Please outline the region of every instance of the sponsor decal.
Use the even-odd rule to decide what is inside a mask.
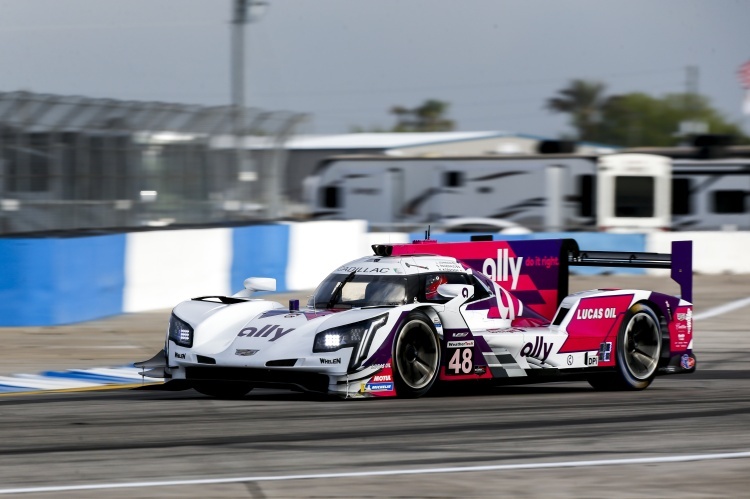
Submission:
[[[600,349],[598,353],[598,357],[604,362],[609,362],[611,357],[612,347],[612,342],[604,342],[600,344]]]
[[[439,261],[435,263],[439,271],[444,271],[463,272],[464,270],[462,266],[455,262],[445,261]]]
[[[175,358],[180,359],[184,359],[186,358],[186,354],[185,353],[181,353],[175,352],[174,355]]]
[[[530,357],[538,359],[545,362],[551,352],[553,347],[553,343],[546,343],[542,337],[538,336],[534,339],[534,343],[528,342],[521,348],[520,356],[525,357]]]
[[[695,366],[695,359],[687,354],[683,354],[681,358],[681,366],[685,369],[693,369]]]
[[[284,330],[280,325],[267,325],[259,329],[255,327],[250,327],[242,329],[237,336],[240,337],[269,337],[269,341],[273,342],[294,330],[296,328],[291,328]]]
[[[499,328],[487,329],[486,332],[491,333],[522,333],[526,332],[526,330],[521,328],[511,327],[507,328]]]
[[[523,259],[523,257],[510,257],[508,254],[508,249],[497,249],[497,260],[489,258],[485,259],[482,265],[482,272],[496,282],[505,282],[511,279],[511,289],[514,290],[517,286]]]
[[[236,349],[235,354],[235,355],[242,356],[250,356],[254,355],[260,351],[256,349]]]
[[[391,368],[391,364],[389,361],[388,363],[380,364],[373,364],[367,367],[371,367],[375,369],[389,369]]]
[[[675,320],[669,323],[670,339],[670,347],[672,351],[682,351],[687,350],[692,338],[692,322],[693,316],[691,307],[678,307],[674,316]]]
[[[462,340],[460,341],[450,341],[447,343],[447,347],[450,348],[454,348],[473,347],[474,345],[474,340]]]
[[[466,332],[456,332],[458,333],[453,333],[453,337],[458,338],[466,337],[469,334]]]
[[[368,382],[365,386],[365,391],[369,391],[373,392],[380,391],[393,391],[393,383],[376,383]]]
[[[588,352],[586,352],[584,356],[584,359],[585,365],[590,367],[593,366],[598,366],[598,355],[595,354],[590,356]]]
[[[386,267],[364,267],[346,266],[342,266],[336,270],[336,272],[357,273],[387,273],[391,270]]]
[[[392,377],[389,373],[384,375],[376,375],[372,377],[370,381],[373,382],[388,382],[392,381]]]
[[[574,360],[572,355],[568,355],[567,358],[567,365],[571,366],[572,365],[573,365]]]
[[[325,364],[329,365],[336,364],[341,364],[341,358],[330,359],[328,358],[319,358],[321,364]]]
[[[612,307],[602,308],[585,308],[579,307],[576,312],[576,319],[583,320],[594,319],[611,318],[615,318],[617,314],[616,308]]]

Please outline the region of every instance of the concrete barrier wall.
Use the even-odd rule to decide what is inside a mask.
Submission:
[[[371,253],[371,244],[401,243],[423,238],[424,233],[368,233],[365,221],[342,221],[274,224],[232,228],[151,231],[126,234],[69,238],[0,238],[0,326],[44,326],[80,322],[123,313],[168,308],[183,300],[198,296],[231,294],[241,289],[243,280],[252,276],[276,278],[278,291],[311,290],[330,272],[344,263]],[[507,236],[508,239],[536,239],[569,237],[577,240],[581,249],[670,253],[672,240],[694,240],[694,272],[708,274],[727,273],[750,274],[750,261],[743,256],[750,242],[750,232],[680,232],[649,234],[551,233]],[[576,273],[625,272],[643,273],[643,269],[601,269],[578,267],[571,270]],[[433,238],[442,241],[466,241],[469,234],[432,234]]]
[[[123,295],[125,284],[125,235],[107,235],[88,237],[36,239],[0,239],[0,326],[45,326],[86,321],[123,312]]]
[[[126,235],[125,284],[123,306],[123,312],[133,312],[170,307],[183,300],[198,296],[230,294],[230,273],[232,261],[232,229],[224,228],[159,231],[133,233]]]
[[[674,232],[650,234],[646,239],[646,251],[661,253],[671,253],[671,242],[675,240],[693,240],[693,269],[695,273],[704,274],[750,274],[750,260],[747,256],[747,250],[750,246],[750,232],[742,231],[728,232]]]

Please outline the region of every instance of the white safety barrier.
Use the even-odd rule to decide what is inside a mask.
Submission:
[[[372,252],[368,245],[367,222],[360,220],[352,221],[325,221],[290,224],[290,229],[288,255],[288,263],[286,277],[287,288],[291,291],[313,289],[331,272],[345,263]]]
[[[750,232],[742,231],[712,232],[699,232],[669,232],[648,234],[646,238],[646,251],[650,252],[665,253],[671,253],[671,242],[675,240],[680,241],[693,240],[693,272],[701,274],[745,274],[750,273],[750,260],[745,256],[746,249],[750,247]]]
[[[230,272],[232,260],[232,229],[226,228],[206,229],[174,230],[132,233],[127,235],[125,257],[125,284],[123,296],[123,312],[134,312],[172,307],[181,301],[197,296],[230,294]]]

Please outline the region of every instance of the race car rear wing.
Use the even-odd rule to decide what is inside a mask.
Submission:
[[[578,250],[569,252],[568,262],[569,266],[616,267],[648,268],[657,269],[670,269],[672,279],[680,286],[682,299],[692,302],[692,241],[673,241],[671,254],[637,252],[589,251]]]
[[[570,238],[562,239],[497,241],[484,237],[470,242],[450,242],[442,243],[432,240],[416,241],[405,244],[372,245],[377,256],[391,256],[427,254],[454,257],[469,267],[488,276],[538,314],[551,320],[559,304],[569,294],[569,266],[656,268],[671,269],[671,278],[681,287],[681,298],[692,301],[692,241],[672,242],[672,254],[645,253],[580,250],[576,241]]]

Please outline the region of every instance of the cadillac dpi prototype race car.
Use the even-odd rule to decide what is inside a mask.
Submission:
[[[254,291],[276,289],[274,279],[248,278],[242,291],[233,296],[200,297],[176,305],[171,316],[164,350],[148,361],[138,363],[145,376],[166,378],[165,389],[192,389],[216,397],[242,397],[255,387],[284,387],[351,398],[422,396],[438,385],[522,383],[579,379],[588,381],[596,390],[645,389],[657,375],[694,372],[692,305],[692,242],[673,242],[671,254],[581,251],[573,239],[498,241],[487,240],[456,243],[439,243],[428,240],[407,244],[373,245],[374,255],[354,260],[334,270],[317,288],[304,309],[293,299],[287,307],[272,301],[250,298]],[[568,266],[594,266],[668,268],[681,290],[681,297],[634,289],[597,289],[568,295]]]

